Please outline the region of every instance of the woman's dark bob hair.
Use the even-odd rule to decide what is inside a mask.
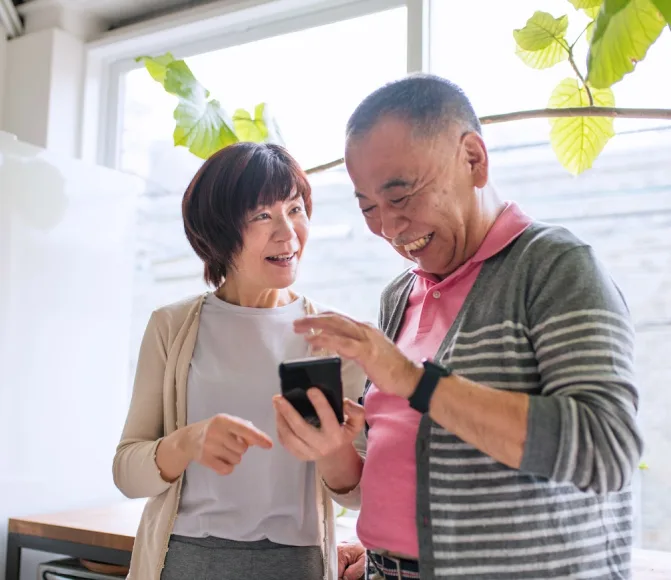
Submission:
[[[244,230],[249,213],[261,206],[268,206],[298,194],[303,198],[307,215],[311,216],[311,189],[307,176],[295,160],[283,147],[277,145],[242,142],[227,146],[207,159],[190,183],[183,197],[182,210],[185,232],[188,240],[196,253],[204,263],[204,277],[206,282],[215,287],[219,286],[234,262],[234,257],[242,250]]]

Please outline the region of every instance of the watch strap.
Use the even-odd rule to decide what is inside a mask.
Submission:
[[[409,403],[412,408],[423,414],[428,412],[431,399],[440,379],[452,375],[452,370],[448,367],[444,367],[426,359],[423,362],[424,370],[423,375],[413,393],[409,398]]]

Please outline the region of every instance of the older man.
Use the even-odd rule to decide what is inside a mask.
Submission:
[[[321,432],[304,423],[285,401],[277,400],[279,436],[290,450],[302,457],[316,460],[326,484],[341,494],[343,503],[362,501],[357,533],[368,552],[371,567],[380,578],[471,579],[629,578],[632,535],[631,479],[643,446],[635,420],[638,397],[633,375],[633,331],[624,298],[590,247],[563,228],[540,223],[527,216],[513,203],[501,201],[489,183],[488,157],[477,116],[460,88],[441,78],[421,74],[392,83],[370,94],[353,113],[347,126],[346,163],[360,208],[371,231],[416,265],[388,285],[381,298],[380,330],[333,313],[299,320],[295,327],[315,345],[359,362],[370,378],[364,401],[368,448],[364,461],[350,443],[363,419],[361,409],[349,402],[347,424],[340,426],[318,391],[310,394],[323,419]]]

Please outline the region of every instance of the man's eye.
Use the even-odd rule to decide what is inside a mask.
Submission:
[[[376,207],[377,206],[369,206],[371,207],[361,209],[362,213],[366,215],[370,214]]]
[[[399,204],[406,200],[407,200],[408,196],[404,196],[396,199],[392,199],[389,201],[393,204]]]

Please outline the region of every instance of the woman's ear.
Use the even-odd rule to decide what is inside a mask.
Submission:
[[[480,135],[474,132],[469,132],[464,136],[463,141],[467,161],[470,167],[473,187],[478,188],[482,188],[488,183],[488,154],[485,143]]]

